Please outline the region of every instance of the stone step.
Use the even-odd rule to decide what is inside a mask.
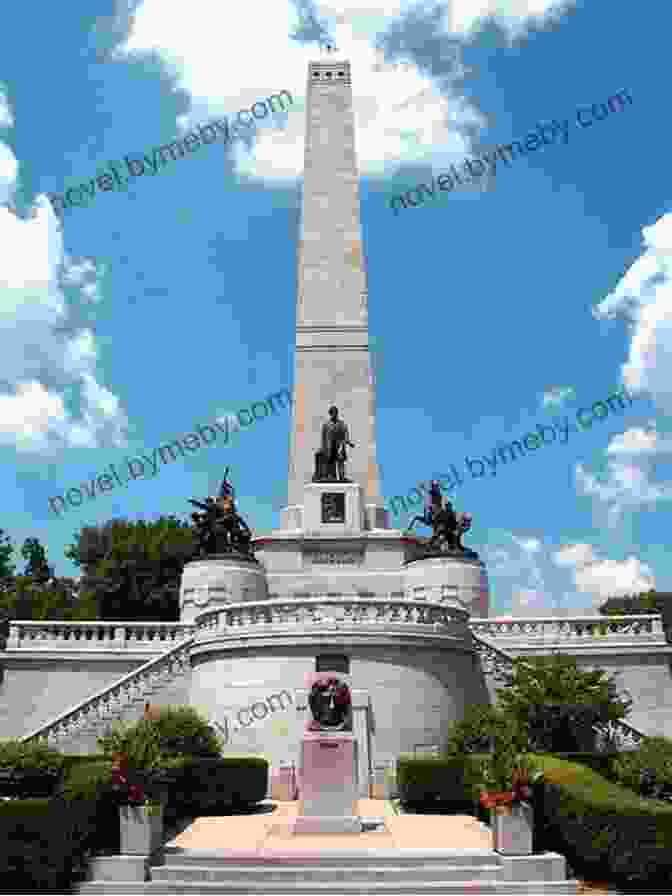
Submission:
[[[238,884],[254,890],[266,889],[290,892],[297,889],[297,885],[307,881],[314,886],[319,884],[344,887],[349,891],[358,886],[371,889],[382,884],[423,886],[431,882],[500,880],[501,868],[496,864],[474,866],[443,863],[436,863],[432,868],[428,863],[416,861],[414,865],[382,864],[372,859],[370,864],[353,864],[342,862],[336,866],[326,867],[321,863],[288,865],[198,865],[194,864],[157,867],[152,868],[152,880],[164,882],[194,881],[220,883],[229,885]]]
[[[373,893],[380,893],[389,896],[418,896],[430,893],[439,896],[462,896],[466,893],[476,893],[480,896],[502,896],[552,894],[575,894],[579,893],[577,881],[544,881],[512,882],[492,880],[476,880],[469,878],[458,881],[427,881],[419,885],[417,881],[401,882],[388,881],[359,884],[346,883],[337,880],[326,883],[307,880],[286,885],[249,885],[244,879],[230,883],[190,880],[134,882],[117,882],[105,881],[84,883],[74,888],[74,892],[84,894],[115,894],[133,896],[166,896],[174,894],[211,894],[215,896],[240,896],[244,894],[260,893],[266,896],[287,896],[292,893],[323,894],[330,896],[343,896],[353,894],[364,896]]]

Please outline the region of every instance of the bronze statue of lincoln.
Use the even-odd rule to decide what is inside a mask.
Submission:
[[[323,466],[322,474],[326,480],[347,482],[345,474],[345,463],[347,459],[346,446],[355,447],[354,443],[350,441],[349,429],[346,423],[338,417],[338,407],[332,406],[329,410],[330,420],[322,425],[321,452],[321,459]]]

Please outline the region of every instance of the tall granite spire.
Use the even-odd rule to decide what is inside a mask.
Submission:
[[[329,406],[336,405],[340,416],[348,425],[355,448],[348,450],[347,477],[362,486],[366,507],[382,511],[376,447],[375,388],[369,354],[367,278],[362,245],[358,174],[355,150],[350,63],[328,60],[309,63],[307,93],[305,155],[300,240],[298,246],[298,282],[293,417],[290,448],[288,502],[290,506],[303,503],[304,484],[310,482],[314,471],[314,456],[320,445],[321,426],[328,418]]]

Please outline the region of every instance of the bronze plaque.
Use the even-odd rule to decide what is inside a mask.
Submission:
[[[321,497],[321,517],[322,523],[345,523],[345,493],[324,493]]]

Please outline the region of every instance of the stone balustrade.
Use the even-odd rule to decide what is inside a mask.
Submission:
[[[258,602],[251,601],[232,604],[200,614],[195,621],[200,637],[224,632],[233,633],[242,628],[260,630],[264,628],[321,626],[327,624],[335,624],[358,626],[363,624],[386,626],[404,624],[419,626],[442,627],[466,623],[468,613],[444,605],[423,600],[415,600],[331,595],[315,596],[308,598],[281,599]]]
[[[50,650],[67,649],[86,649],[115,650],[123,649],[162,652],[193,634],[196,628],[193,623],[168,622],[127,622],[107,621],[103,622],[29,621],[11,621],[7,649],[33,649],[45,648]]]
[[[505,645],[507,641],[536,643],[546,641],[576,642],[597,639],[617,641],[632,640],[636,643],[649,639],[659,641],[664,638],[661,615],[657,614],[640,615],[548,617],[526,618],[504,618],[470,619],[470,628],[473,633],[494,640],[499,645]]]
[[[171,680],[177,675],[186,673],[190,668],[190,650],[195,640],[194,636],[178,643],[160,656],[151,659],[140,667],[93,695],[85,699],[21,739],[25,742],[42,738],[55,745],[62,740],[98,727],[102,722],[111,722],[118,718],[122,710],[136,700],[142,699],[152,692],[153,688]]]
[[[74,649],[163,651],[196,633],[254,626],[318,625],[322,623],[450,625],[460,620],[460,612],[433,601],[406,599],[402,597],[362,597],[333,594],[288,599],[275,599],[231,604],[203,613],[192,623],[171,622],[59,621],[11,621],[7,650],[46,648],[50,650]],[[635,616],[592,616],[513,618],[472,618],[468,624],[472,632],[502,647],[509,643],[537,645],[553,642],[585,643],[589,641],[641,643],[648,640],[664,640],[661,615],[650,614]]]

